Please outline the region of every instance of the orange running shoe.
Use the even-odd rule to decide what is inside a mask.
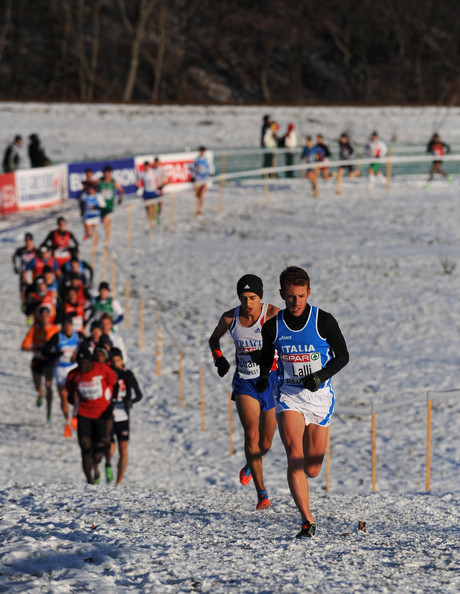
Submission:
[[[77,417],[73,417],[71,421],[71,425],[74,431],[77,431],[78,427],[78,421]]]
[[[64,435],[66,438],[71,438],[72,433],[72,429],[70,423],[65,424]]]
[[[256,510],[262,510],[270,507],[271,505],[270,501],[269,501],[267,492],[266,490],[262,490],[258,492],[258,502],[256,508]]]
[[[246,485],[251,481],[252,477],[252,475],[248,465],[246,464],[240,471],[239,478],[240,482],[242,485]]]

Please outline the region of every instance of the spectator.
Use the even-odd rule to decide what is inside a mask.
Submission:
[[[272,122],[271,116],[267,114],[263,116],[263,122],[261,132],[261,147],[264,148],[265,146],[264,140],[267,129],[269,128]]]
[[[284,137],[284,147],[288,149],[293,149],[298,146],[298,142],[294,123],[288,123],[287,131]],[[294,152],[289,151],[285,153],[286,166],[291,166],[294,162]],[[290,178],[294,177],[294,171],[287,171],[285,176]]]
[[[39,167],[44,167],[50,165],[50,160],[46,154],[44,149],[41,145],[41,142],[38,134],[34,133],[29,136],[30,143],[29,141],[28,152],[32,168]]]
[[[263,147],[266,149],[275,149],[278,145],[278,140],[277,133],[279,129],[278,123],[272,120],[270,124],[266,129],[263,140]],[[275,153],[266,151],[264,154],[264,162],[263,167],[266,168],[273,167],[275,164]]]
[[[21,148],[23,144],[23,139],[21,135],[16,135],[13,142],[8,145],[5,151],[3,161],[3,169],[5,173],[13,172],[18,169],[20,164],[21,158]]]

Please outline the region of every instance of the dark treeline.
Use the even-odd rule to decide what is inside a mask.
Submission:
[[[144,101],[156,103],[337,103],[460,104],[460,43],[458,33],[458,0],[387,0],[383,3],[372,0],[263,0],[3,0],[0,4],[0,99],[87,101]]]

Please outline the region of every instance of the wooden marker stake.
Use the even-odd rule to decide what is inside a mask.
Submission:
[[[170,205],[169,211],[168,232],[172,232],[173,225],[174,211],[175,194],[173,192],[170,196],[169,206]]]
[[[128,241],[128,249],[131,250],[132,248],[132,205],[128,205],[127,207],[128,229],[127,237]]]
[[[232,456],[234,452],[233,445],[233,408],[232,393],[230,390],[229,397],[229,455]]]
[[[205,378],[204,361],[202,361],[201,364],[200,374],[201,380],[201,430],[204,431],[205,429]]]
[[[157,338],[156,355],[156,375],[161,375],[162,361],[162,330],[160,322],[160,314],[158,314]]]
[[[130,298],[130,284],[129,279],[126,279],[125,288],[125,318],[124,316],[125,325],[128,329],[130,322],[129,310]]]
[[[179,368],[178,372],[179,386],[179,405],[183,407],[183,350],[181,349],[179,353]]]
[[[93,237],[92,248],[92,252],[91,265],[94,272],[96,265],[97,252],[98,238],[98,233],[94,230]]]
[[[372,466],[372,492],[375,493],[376,491],[376,416],[375,412],[372,412],[372,444],[371,448]]]
[[[139,306],[139,349],[143,349],[144,337],[144,302],[143,298],[141,298]]]
[[[430,492],[430,486],[431,454],[431,422],[432,402],[429,398],[427,401],[427,431],[426,454],[426,492]]]

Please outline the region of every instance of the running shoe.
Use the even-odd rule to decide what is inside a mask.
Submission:
[[[42,405],[43,401],[43,392],[41,391],[39,391],[36,401],[36,406],[39,407]]]
[[[47,422],[48,424],[52,423],[52,417],[51,415],[47,415]]]
[[[71,438],[72,432],[71,424],[69,423],[68,422],[65,426],[64,433],[65,438]]]
[[[114,478],[114,476],[113,471],[111,466],[106,466],[105,471],[106,469],[106,482],[109,483],[113,482]]]
[[[258,502],[256,506],[256,510],[262,510],[267,508],[271,506],[271,504],[269,500],[268,495],[266,490],[262,490],[258,492]]]
[[[101,477],[99,472],[94,478],[94,484],[95,484],[99,485],[100,483],[100,479]]]
[[[251,481],[252,477],[252,475],[249,467],[247,463],[240,471],[239,478],[240,482],[242,485],[246,485]]]
[[[77,417],[73,417],[71,421],[71,425],[74,431],[77,431],[78,427],[78,421]]]
[[[305,521],[302,526],[301,530],[300,531],[296,536],[296,538],[310,538],[314,536],[316,531],[316,525],[311,523],[307,521]]]

